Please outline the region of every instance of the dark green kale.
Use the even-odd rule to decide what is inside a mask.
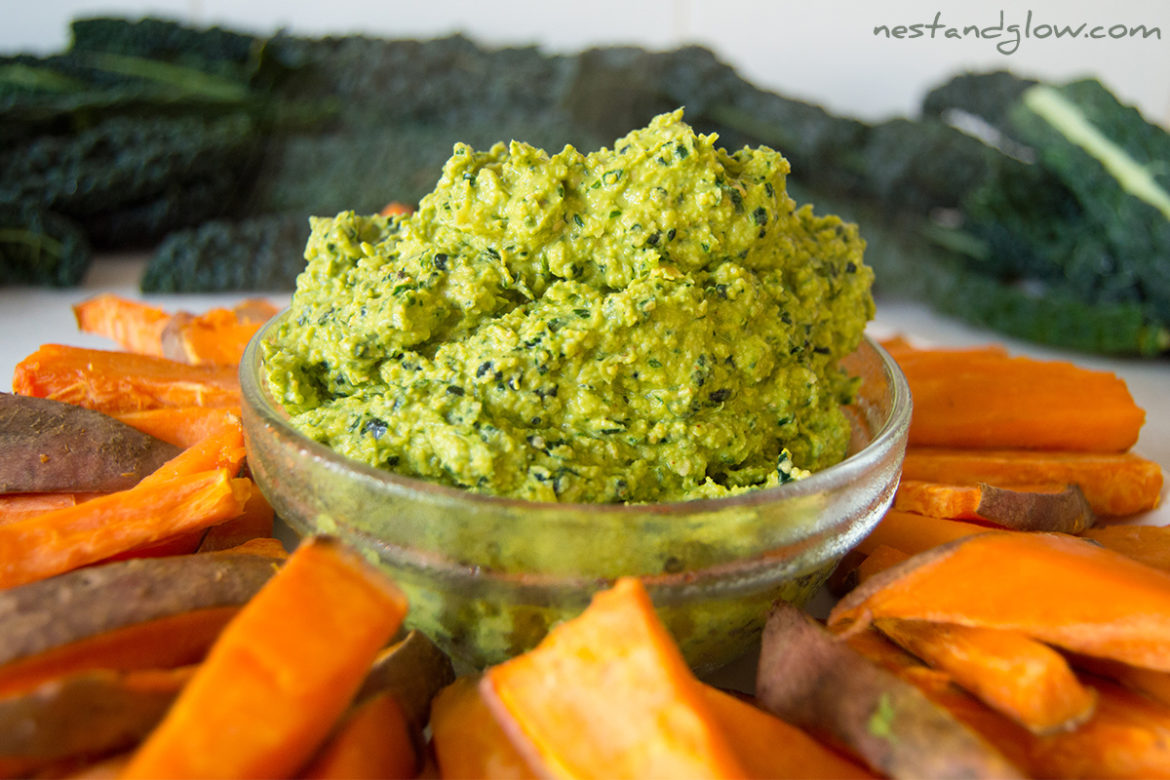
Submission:
[[[924,214],[934,208],[957,208],[964,194],[981,185],[988,176],[989,167],[998,153],[983,142],[938,119],[913,120],[899,117],[872,125],[833,114],[817,106],[785,98],[749,87],[726,91],[724,100],[698,119],[737,145],[762,143],[781,150],[792,166],[791,178],[816,185],[819,189],[869,198],[890,211],[907,209]]]
[[[283,214],[236,220],[210,220],[193,229],[174,231],[165,238],[151,257],[140,283],[143,292],[181,292],[290,291],[294,288],[297,275],[305,268],[304,251],[310,232],[308,219],[299,214]]]
[[[205,120],[197,117],[166,118],[114,117],[71,135],[44,135],[0,152],[0,203],[32,205],[73,218],[89,232],[94,246],[142,246],[155,242],[172,229],[193,225],[222,214],[232,207],[242,177],[253,163],[260,138],[250,115],[243,114]]]
[[[1063,264],[1064,275],[1078,274],[1081,285],[1106,284],[1118,275],[1129,276],[1134,299],[1147,302],[1165,322],[1170,318],[1170,219],[1170,132],[1145,120],[1136,109],[1122,104],[1096,80],[1084,80],[1057,87],[1040,85],[1027,90],[1009,118],[1021,141],[1036,150],[1037,163],[1058,178],[1074,196],[1081,210],[1077,233],[1083,241],[1096,240],[1100,249],[1091,253],[1087,262],[1073,255],[1074,264]]]
[[[1170,136],[1093,80],[1051,86],[1001,72],[963,75],[928,93],[921,120],[897,119],[842,132],[846,122],[825,112],[799,109],[784,117],[786,106],[765,93],[755,95],[753,110],[719,108],[718,118],[745,137],[778,146],[794,164],[790,183],[809,186],[821,198],[844,198],[843,215],[855,211],[868,244],[867,261],[876,269],[876,290],[917,297],[950,314],[1030,340],[1087,351],[1149,355],[1165,352],[1170,316],[1170,188]],[[836,139],[800,160],[813,145],[799,135]],[[896,225],[900,241],[881,235]],[[732,92],[731,105],[746,98]]]
[[[1046,288],[1021,282],[1009,283],[1000,278],[976,273],[966,268],[957,267],[950,270],[951,277],[936,284],[932,294],[933,305],[942,312],[1023,340],[1089,353],[1153,357],[1164,354],[1170,347],[1170,329],[1164,320],[1142,303],[1085,299],[1059,287]],[[935,266],[932,273],[942,276],[948,272],[946,266]]]
[[[33,207],[0,204],[0,285],[17,284],[56,287],[69,287],[79,285],[90,265],[92,255],[85,233],[77,224],[60,215]]]
[[[972,241],[967,263],[978,273],[995,275],[1006,283],[1041,289],[1054,300],[1127,307],[1161,323],[1170,323],[1170,268],[1165,261],[1170,252],[1170,134],[1122,103],[1097,80],[1081,80],[1062,85],[1040,84],[989,73],[982,79],[974,75],[959,84],[970,89],[981,83],[998,85],[991,98],[976,101],[971,92],[935,91],[927,101],[938,111],[957,109],[991,127],[990,139],[1003,151],[988,180],[963,198],[960,228]]]
[[[1005,70],[985,72],[963,72],[927,91],[921,104],[922,116],[962,123],[962,119],[955,114],[965,115],[976,119],[988,128],[1002,133],[1007,131],[1008,115],[1025,90],[1038,83],[1035,79],[1023,78]]]
[[[74,19],[70,24],[71,52],[101,52],[187,66],[205,73],[215,73],[236,82],[246,82],[250,76],[257,48],[263,43],[257,36],[219,27],[200,29],[169,20],[154,18],[133,19],[103,16]]]
[[[937,312],[1026,341],[1095,354],[1155,356],[1170,350],[1170,327],[1145,305],[1137,302],[1074,294],[1057,282],[1043,282],[1002,274],[987,264],[987,246],[963,231],[942,225],[929,217],[905,211],[893,215],[869,199],[830,195],[790,180],[789,192],[799,203],[812,203],[819,213],[834,213],[857,224],[866,242],[865,260],[875,271],[874,291],[879,303],[910,299],[928,302]]]

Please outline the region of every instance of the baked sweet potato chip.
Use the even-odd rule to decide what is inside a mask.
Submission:
[[[181,450],[176,446],[141,432],[103,413],[59,401],[0,392],[0,494],[65,492],[69,493],[110,492],[129,488]]]
[[[123,771],[123,778],[201,778],[217,776],[260,777],[288,776],[306,764],[327,737],[353,699],[376,655],[398,628],[407,611],[406,598],[393,582],[358,554],[332,539],[312,536],[300,544],[278,571],[229,623],[162,722],[141,745]],[[233,736],[229,742],[222,739],[225,730]]]
[[[238,407],[241,402],[237,366],[193,366],[159,357],[107,350],[97,350],[47,343],[17,364],[12,378],[12,389],[18,394],[53,399],[109,413],[136,411],[171,406]]]
[[[121,672],[95,670],[52,680],[27,693],[0,698],[0,777],[30,776],[37,771],[70,760],[91,761],[135,746],[157,725],[192,673],[191,666],[176,669]]]
[[[756,695],[761,704],[776,715],[826,741],[840,745],[866,763],[874,771],[890,777],[940,778],[1007,778],[1024,776],[1000,751],[928,699],[920,690],[864,657],[800,609],[780,600],[774,605],[765,624],[756,683]]]
[[[702,689],[657,615],[641,580],[626,577],[595,596],[582,614],[554,627],[536,648],[487,670],[479,686],[486,702],[515,746],[537,773],[562,777],[742,777],[746,775],[719,724],[709,713]]]
[[[283,558],[242,550],[174,557],[134,559],[87,568],[0,592],[0,695],[29,689],[44,682],[76,672],[101,668],[125,670],[185,665],[199,661],[223,625],[275,573]]]
[[[1170,672],[1170,575],[1142,564],[1088,540],[1062,534],[992,531],[962,538],[927,551],[879,573],[842,598],[829,613],[829,626],[863,625],[882,617],[924,620],[1018,631],[1038,640],[1072,651]]]
[[[1077,534],[1092,526],[1096,519],[1091,507],[1080,488],[1074,484],[1025,485],[1002,487],[981,483],[974,485],[962,485],[902,479],[897,489],[893,506],[897,510],[950,519],[976,521],[1021,531],[1049,531]]]

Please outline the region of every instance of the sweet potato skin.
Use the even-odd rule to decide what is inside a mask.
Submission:
[[[136,751],[124,771],[125,778],[289,777],[309,760],[352,701],[377,653],[396,632],[408,608],[406,596],[389,578],[357,552],[330,537],[306,537],[273,576],[226,627],[166,716]]]
[[[103,413],[59,401],[0,392],[0,494],[66,492],[110,492],[130,487],[180,451],[178,447],[141,432]]]
[[[50,681],[27,693],[0,698],[0,776],[27,775],[41,768],[70,759],[89,760],[130,748],[142,739],[161,719],[190,674],[191,666],[173,670],[153,670],[125,673],[106,670],[94,670]]]
[[[829,612],[828,625],[836,630],[857,627],[882,617],[912,618],[1018,631],[1064,650],[1108,658],[1170,672],[1170,654],[1167,650],[1170,624],[1170,576],[1091,541],[1065,534],[1000,530],[962,537],[925,551],[874,576],[840,599]]]
[[[450,658],[426,635],[416,630],[410,630],[405,637],[384,651],[372,665],[355,697],[355,701],[361,701],[388,691],[394,696],[407,720],[420,739],[430,718],[431,703],[440,690],[455,681],[455,672]]]
[[[72,571],[56,577],[1,591],[0,596],[0,668],[17,660],[120,627],[196,609],[243,604],[271,577],[280,561],[260,556],[228,553],[135,559]]]
[[[756,697],[764,707],[785,720],[857,755],[874,771],[889,777],[971,778],[982,777],[1006,778],[1023,776],[1000,752],[927,699],[917,688],[866,659],[799,609],[782,601],[774,604],[765,626],[756,684]]]

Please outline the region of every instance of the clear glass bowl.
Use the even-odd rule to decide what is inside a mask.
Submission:
[[[242,359],[243,419],[251,473],[280,516],[297,534],[327,533],[346,540],[388,571],[411,598],[409,626],[425,632],[464,668],[483,668],[532,647],[553,623],[580,612],[594,592],[626,574],[643,578],[658,610],[690,663],[698,670],[712,670],[740,656],[757,642],[769,606],[777,597],[802,605],[817,591],[839,558],[869,532],[891,503],[901,470],[911,410],[910,391],[899,368],[885,351],[868,338],[846,361],[847,370],[863,379],[857,402],[847,410],[854,427],[851,454],[843,462],[796,482],[726,498],[634,505],[540,503],[483,495],[402,476],[347,459],[296,431],[268,390],[261,371],[261,342],[276,325],[275,319],[255,336]]]

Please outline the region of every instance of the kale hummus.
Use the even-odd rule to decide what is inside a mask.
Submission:
[[[289,314],[264,351],[268,383],[300,431],[351,458],[407,475],[486,493],[543,501],[646,502],[711,497],[780,483],[835,463],[845,455],[851,429],[839,408],[856,387],[837,362],[856,347],[873,312],[872,278],[855,225],[796,206],[784,188],[789,165],[779,152],[764,148],[728,152],[684,123],[680,109],[590,155],[568,146],[555,155],[516,141],[483,152],[457,144],[435,188],[411,215],[388,217],[345,213],[315,220]]]

